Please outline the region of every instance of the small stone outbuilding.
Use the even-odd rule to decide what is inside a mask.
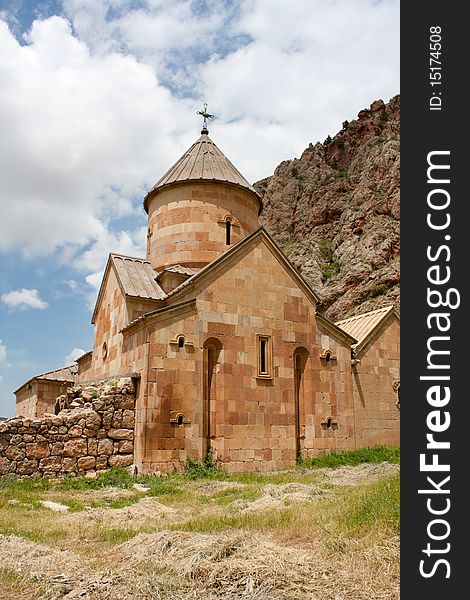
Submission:
[[[399,346],[400,326],[400,315],[393,306],[389,306],[337,322],[337,326],[355,337],[358,341],[353,346],[352,375],[356,440],[359,447],[382,443],[399,445],[399,423],[400,389],[400,350]]]
[[[42,417],[47,413],[54,413],[56,400],[60,395],[66,393],[67,389],[77,381],[78,366],[75,364],[41,374],[33,377],[15,391],[16,399],[16,414],[28,418]]]

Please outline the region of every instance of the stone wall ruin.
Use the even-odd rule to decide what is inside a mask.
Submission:
[[[135,388],[131,377],[117,380],[73,387],[57,399],[57,415],[47,414],[42,418],[26,418],[18,416],[0,423],[0,475],[10,475],[55,478],[68,475],[94,477],[96,473],[112,467],[133,465],[134,459]]]

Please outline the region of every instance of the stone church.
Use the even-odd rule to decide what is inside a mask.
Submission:
[[[34,377],[17,390],[17,415],[38,416],[54,411],[54,398],[62,393],[65,385],[132,376],[136,387],[134,462],[139,472],[168,471],[190,458],[203,460],[209,449],[228,471],[283,469],[294,465],[298,457],[383,443],[399,444],[399,314],[390,307],[334,323],[317,312],[318,296],[258,222],[263,206],[258,193],[212,141],[205,124],[199,138],[145,196],[144,208],[148,214],[146,258],[110,254],[93,314],[94,349],[78,359],[75,368],[61,369]]]

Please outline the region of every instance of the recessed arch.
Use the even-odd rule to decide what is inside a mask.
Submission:
[[[220,385],[219,378],[219,368],[220,354],[223,346],[221,341],[215,337],[211,337],[204,342],[203,349],[203,374],[204,378],[203,385],[203,416],[204,442],[204,454],[205,456],[211,447],[211,439],[216,438],[216,411]]]
[[[301,440],[304,436],[304,432],[305,396],[305,374],[309,353],[307,349],[303,347],[297,347],[293,354],[294,380],[294,399],[295,421],[295,442],[296,458],[298,459],[301,455]]]

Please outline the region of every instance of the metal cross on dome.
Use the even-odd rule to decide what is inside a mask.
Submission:
[[[201,134],[208,134],[207,121],[214,118],[214,115],[208,113],[207,110],[207,103],[204,103],[204,107],[202,111],[198,111],[195,113],[203,117],[204,121],[203,122],[203,127],[201,131]]]

